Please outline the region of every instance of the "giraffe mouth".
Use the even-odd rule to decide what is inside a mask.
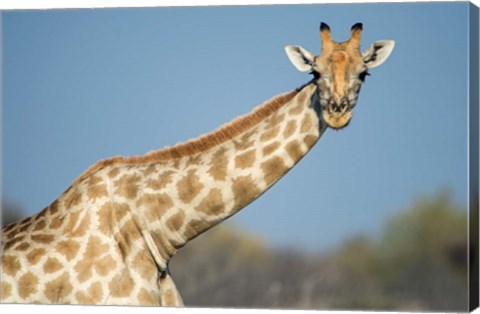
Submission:
[[[343,113],[329,112],[325,110],[322,113],[323,119],[327,125],[330,128],[338,130],[348,126],[349,123],[352,117],[352,112],[353,111],[349,110]]]
[[[330,102],[327,106],[323,108],[322,113],[323,119],[326,123],[328,127],[338,130],[346,127],[349,123],[352,117],[352,109],[349,105],[346,100],[342,101],[340,105],[333,101]]]

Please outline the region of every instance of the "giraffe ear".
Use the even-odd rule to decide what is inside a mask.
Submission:
[[[286,53],[292,63],[299,71],[304,72],[312,71],[313,69],[315,57],[314,55],[305,49],[299,46],[290,46],[290,45],[285,47]]]
[[[396,43],[392,40],[384,40],[378,41],[373,43],[363,54],[363,58],[365,65],[369,68],[374,68],[379,66],[388,58],[392,51]]]

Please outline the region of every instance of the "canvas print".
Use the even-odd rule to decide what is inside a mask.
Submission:
[[[469,311],[478,306],[478,7],[468,2],[212,6],[41,10],[5,10],[1,12],[3,69],[2,208],[1,303],[17,303],[279,309],[419,311]]]

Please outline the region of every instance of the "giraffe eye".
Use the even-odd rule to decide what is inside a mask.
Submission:
[[[360,78],[361,82],[364,82],[366,78],[366,76],[370,76],[370,73],[368,73],[368,70],[366,70],[364,71],[359,74],[359,80]]]

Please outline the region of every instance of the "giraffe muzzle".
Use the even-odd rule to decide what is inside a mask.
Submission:
[[[330,101],[329,106],[329,111],[332,113],[339,114],[343,114],[350,108],[348,100],[345,98],[343,98],[339,101]]]
[[[347,98],[344,97],[338,100],[331,99],[325,109],[324,107],[322,114],[323,119],[329,127],[337,130],[346,127],[349,123],[352,116],[352,109]]]

